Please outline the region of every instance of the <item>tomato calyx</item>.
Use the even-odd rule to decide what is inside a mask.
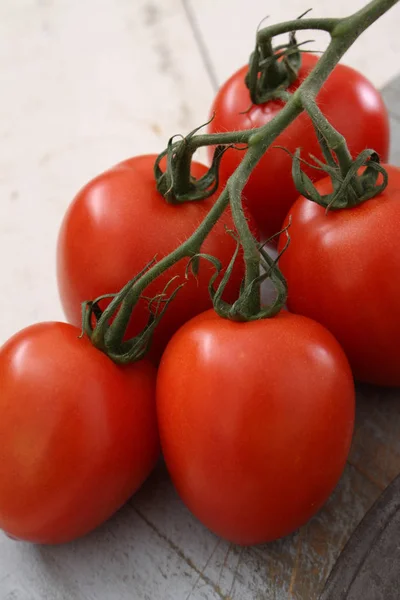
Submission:
[[[186,202],[203,200],[210,197],[217,191],[219,184],[219,166],[224,152],[233,145],[217,145],[213,155],[212,163],[208,170],[201,178],[197,179],[191,175],[191,163],[195,147],[191,148],[190,143],[198,131],[210,123],[210,121],[196,128],[186,136],[175,136],[171,137],[165,150],[157,157],[154,167],[154,173],[157,189],[168,203],[175,204]],[[163,171],[159,163],[166,157],[166,169]],[[174,137],[183,137],[179,142],[174,142]]]
[[[301,56],[300,45],[308,42],[297,43],[295,32],[290,32],[288,43],[273,47],[271,37],[261,41],[257,40],[255,48],[250,57],[249,68],[245,78],[245,84],[249,91],[251,100],[253,104],[262,104],[274,99],[280,99],[285,100],[287,97],[284,92],[297,78],[301,65]]]
[[[259,262],[259,270],[260,274],[247,284],[243,282],[242,289],[236,300],[232,303],[227,302],[223,297],[226,286],[230,278],[242,244],[239,237],[233,232],[229,232],[237,242],[236,248],[231,260],[216,288],[214,284],[221,274],[222,270],[222,264],[218,259],[210,255],[201,253],[192,257],[187,266],[187,273],[191,268],[195,275],[199,258],[207,259],[215,267],[215,272],[209,281],[209,291],[215,312],[223,318],[241,322],[247,322],[267,318],[271,318],[280,312],[286,303],[288,290],[286,281],[278,267],[278,261],[289,245],[290,239],[288,233],[290,225],[290,219],[289,224],[274,237],[286,234],[287,241],[279,255],[273,260],[264,247],[273,239],[271,238],[261,244],[257,244],[257,248],[260,255]],[[260,284],[267,279],[270,279],[275,289],[275,298],[270,305],[260,306]]]
[[[173,277],[166,285],[161,293],[152,298],[147,298],[149,310],[148,322],[142,331],[137,336],[125,340],[126,331],[133,311],[139,299],[145,297],[137,292],[135,285],[156,263],[155,257],[131,280],[116,294],[105,294],[92,301],[87,301],[82,304],[82,328],[81,337],[86,334],[94,346],[106,354],[117,364],[128,364],[142,359],[149,351],[154,331],[168,307],[184,284],[177,285],[170,293],[169,290],[178,276]],[[99,303],[106,299],[111,299],[110,303],[104,310],[100,309]]]
[[[313,125],[325,162],[321,161],[314,156],[310,156],[315,164],[310,164],[300,158],[300,149],[297,149],[293,158],[292,169],[292,176],[296,187],[300,194],[324,207],[328,210],[336,210],[353,207],[380,194],[386,188],[388,181],[387,173],[380,163],[379,155],[372,149],[367,149],[360,153],[354,160],[350,153],[345,137],[336,130],[324,115],[317,104],[315,97],[307,88],[301,86],[295,93],[295,99],[301,102]],[[302,162],[329,175],[332,181],[333,193],[321,196],[309,177],[301,169]]]
[[[263,104],[271,100],[278,100],[287,101],[291,95],[286,90],[297,80],[302,62],[301,53],[305,51],[300,47],[313,41],[309,40],[298,43],[296,37],[296,30],[301,29],[320,29],[331,33],[339,23],[339,19],[303,19],[313,9],[308,9],[293,21],[275,25],[261,30],[257,33],[255,49],[250,57],[248,71],[245,78],[245,84],[249,91],[251,102],[256,105]],[[273,47],[272,42],[273,37],[282,33],[289,33],[289,39],[286,43]]]
[[[315,164],[306,163],[307,165],[321,170],[330,176],[332,183],[333,191],[329,194],[321,195],[317,188],[301,168],[301,162],[305,162],[300,157],[300,150],[298,149],[293,158],[292,174],[297,190],[306,198],[326,208],[326,210],[339,210],[356,206],[382,193],[388,183],[388,174],[380,162],[379,156],[374,150],[368,149],[362,152],[351,164],[344,176],[332,154],[325,154],[329,162],[326,164],[316,158],[312,157]]]

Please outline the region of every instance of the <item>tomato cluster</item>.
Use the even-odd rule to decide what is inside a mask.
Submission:
[[[235,226],[230,209],[226,209],[203,244],[195,275],[188,273],[189,258],[180,261],[152,282],[135,307],[126,331],[126,339],[141,333],[149,317],[149,305],[162,297],[170,280],[186,283],[169,306],[157,329],[148,357],[126,366],[117,365],[80,333],[83,302],[117,292],[152,260],[167,256],[199,226],[244,155],[233,147],[222,156],[220,188],[208,199],[176,204],[166,202],[156,187],[153,170],[155,156],[140,156],[126,160],[95,178],[80,191],[68,209],[58,239],[57,272],[60,295],[68,323],[40,323],[19,332],[0,349],[0,527],[11,537],[42,543],[61,543],[85,534],[109,517],[137,490],[155,466],[161,447],[171,477],[183,501],[208,528],[230,541],[245,545],[265,542],[284,536],[304,524],[324,504],[339,480],[349,453],[354,423],[355,402],[353,378],[383,385],[400,385],[400,320],[396,314],[400,293],[400,255],[397,249],[396,227],[400,219],[400,170],[387,166],[389,185],[383,193],[355,207],[329,211],[303,196],[299,198],[291,176],[291,158],[279,148],[270,148],[253,172],[245,188],[250,228],[267,236],[289,226],[290,244],[280,257],[280,267],[288,282],[288,309],[270,318],[241,322],[220,317],[213,309],[208,285],[215,266],[203,255],[211,255],[221,263],[220,282],[236,248]],[[388,120],[380,95],[362,75],[341,65],[336,67],[317,98],[324,114],[347,140],[352,155],[372,146],[386,161],[389,137]],[[220,89],[213,107],[212,132],[255,128],[268,122],[282,109],[282,102],[274,100],[247,110],[250,100],[242,68]],[[310,118],[303,113],[275,142],[293,153],[300,145],[304,151],[322,157]],[[241,290],[244,273],[243,256],[235,261],[223,299],[233,303]],[[299,76],[290,91],[294,91],[315,65],[317,58],[305,53]],[[191,173],[196,180],[207,174],[207,167],[193,161]],[[329,176],[315,183],[322,196],[332,190]],[[110,304],[109,296],[98,303],[100,313]],[[283,251],[287,238],[283,233],[277,247]],[[320,172],[306,169],[312,179]]]

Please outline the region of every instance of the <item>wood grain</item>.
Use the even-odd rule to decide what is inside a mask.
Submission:
[[[400,473],[400,389],[385,389],[359,384],[357,396],[357,423],[350,458],[350,462],[361,472],[378,486],[383,489]]]
[[[199,575],[197,586],[209,584],[225,599],[242,600],[257,598],[268,600],[282,600],[290,598],[301,600],[313,600],[321,589],[329,572],[341,549],[355,527],[380,493],[380,489],[370,481],[353,466],[348,465],[337,489],[322,511],[303,528],[291,536],[268,545],[249,548],[242,548],[223,541],[208,531],[183,507],[172,486],[164,467],[160,465],[150,481],[132,501],[132,505],[171,547],[179,550],[187,561],[194,566]]]

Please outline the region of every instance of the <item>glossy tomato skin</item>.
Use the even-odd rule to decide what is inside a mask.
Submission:
[[[263,543],[286,535],[306,522],[324,503],[337,483],[345,464],[351,441],[354,419],[354,385],[346,357],[333,336],[319,324],[300,316],[283,313],[271,319],[247,323],[238,323],[222,319],[212,311],[207,311],[184,325],[171,340],[162,358],[157,381],[157,409],[162,447],[169,472],[182,499],[199,520],[217,534],[232,542],[244,545]]]
[[[79,330],[69,324],[50,322],[37,324],[19,332],[0,349],[0,440],[0,526],[9,536],[33,542],[53,544],[67,542],[85,534],[110,517],[137,489],[147,477],[157,461],[159,450],[155,403],[155,368],[146,360],[125,368],[119,367],[92,346],[88,338],[78,339]]]
[[[288,306],[291,311],[308,316],[320,322],[332,332],[345,350],[356,379],[374,384],[394,386],[400,385],[400,348],[398,342],[400,335],[399,302],[400,296],[400,248],[398,238],[398,225],[400,221],[400,169],[385,165],[389,175],[389,185],[382,194],[354,208],[327,212],[318,205],[302,197],[295,202],[286,220],[291,216],[290,236],[291,240],[289,247],[280,260],[280,266],[288,282]],[[322,195],[332,190],[329,178],[324,178],[315,185]],[[280,249],[285,244],[283,236],[279,243]]]
[[[367,148],[374,148],[383,161],[387,161],[389,148],[389,119],[381,95],[364,76],[347,66],[339,64],[324,84],[317,98],[318,105],[328,120],[346,138],[351,153],[354,157]],[[291,205],[298,195],[291,176],[292,158],[281,149],[271,147],[254,170],[244,190],[247,204],[262,235],[267,238],[278,232]],[[238,71],[222,86],[215,99],[211,112],[215,117],[208,127],[211,133],[257,128],[267,123],[282,109],[282,102],[272,101],[262,105],[254,105],[247,111],[252,102],[243,80],[249,67],[245,66]],[[309,159],[309,153],[323,159],[310,118],[303,112],[275,141],[272,146],[281,146],[293,153],[300,146],[303,158]],[[230,148],[224,155],[220,169],[221,181],[226,181],[237,167],[244,153]],[[304,52],[298,78],[288,91],[293,92],[308,75],[319,59],[311,54]],[[308,175],[314,180],[320,177],[320,171],[305,168]]]
[[[74,199],[64,219],[59,236],[57,268],[59,291],[64,311],[69,322],[77,326],[81,325],[81,303],[107,293],[116,293],[155,257],[159,259],[171,252],[192,234],[211,208],[217,196],[202,201],[185,203],[178,205],[168,204],[156,189],[153,172],[153,167],[156,156],[146,155],[132,158],[103,173],[85,186]],[[184,260],[172,268],[147,289],[145,295],[151,297],[162,292],[166,284],[175,276],[179,276],[170,288],[168,294],[179,284],[186,283],[169,307],[155,334],[151,351],[152,358],[158,361],[171,335],[187,320],[211,306],[208,284],[214,269],[208,261],[201,259],[198,277],[185,278],[185,269],[188,261]],[[226,268],[234,252],[236,242],[226,230],[234,228],[230,213],[226,211],[203,244],[202,252],[216,256]],[[142,300],[138,306],[128,330],[128,336],[137,334],[148,321],[148,301]],[[231,280],[226,289],[226,300],[235,300],[243,275],[243,261],[239,258],[236,263]],[[208,168],[195,162],[191,173],[196,177],[202,176]]]

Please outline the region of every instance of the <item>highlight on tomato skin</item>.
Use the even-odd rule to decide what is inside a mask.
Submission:
[[[345,351],[356,379],[368,383],[386,386],[400,386],[400,328],[399,309],[400,287],[400,246],[398,240],[400,217],[400,168],[384,164],[388,177],[388,186],[379,195],[362,203],[355,207],[328,211],[323,207],[300,196],[288,213],[285,224],[290,220],[290,245],[280,258],[279,265],[288,283],[288,308],[293,312],[307,316],[319,322],[332,332]],[[331,179],[327,176],[316,183],[317,190],[324,196],[332,191]],[[286,241],[282,235],[277,249],[282,249]]]
[[[79,339],[80,330],[68,324],[49,322],[34,325],[20,331],[0,348],[0,441],[0,527],[9,537],[42,544],[59,544],[81,537],[102,523],[118,510],[143,483],[157,462],[160,452],[155,403],[156,370],[147,359],[125,367],[118,367],[104,354],[93,347],[87,338]]]
[[[207,214],[218,196],[219,192],[204,200],[172,204],[167,202],[157,190],[153,170],[156,155],[135,156],[119,164],[90,181],[76,196],[65,215],[59,235],[57,253],[57,274],[59,294],[67,320],[75,326],[81,326],[81,303],[107,293],[116,293],[154,258],[160,259],[171,252],[192,234]],[[209,281],[215,269],[207,260],[200,259],[199,271],[196,277],[185,277],[188,258],[173,266],[146,289],[146,297],[151,298],[163,292],[167,284],[176,276],[176,286],[185,283],[167,310],[167,314],[157,327],[150,350],[150,356],[157,364],[171,336],[187,320],[212,306],[208,288]],[[230,211],[228,208],[214,227],[201,247],[201,251],[220,259],[224,270],[228,265],[236,249],[236,240],[227,232],[235,229]],[[137,335],[149,321],[149,301],[144,299],[137,304],[127,331],[127,338]],[[233,301],[237,296],[244,273],[243,261],[238,257],[225,292],[226,300]],[[193,161],[191,174],[198,179],[206,173],[208,167]],[[101,301],[100,306],[104,309],[108,301]],[[256,233],[256,227],[251,223],[252,230]]]
[[[317,102],[327,119],[346,139],[350,152],[354,157],[367,148],[373,148],[384,163],[388,160],[390,133],[388,113],[380,93],[361,73],[343,64],[337,64],[317,96]],[[282,148],[286,149],[292,154],[301,146],[303,158],[308,159],[311,154],[322,160],[322,153],[311,120],[304,112],[279,136],[254,169],[244,190],[245,201],[264,239],[268,238],[278,232],[289,209],[298,196],[291,174],[292,158]],[[215,98],[210,113],[214,117],[207,128],[210,133],[244,130],[259,127],[271,121],[283,107],[283,101],[273,101],[259,105],[251,105],[250,95],[244,81],[249,67],[244,65],[222,85]],[[245,153],[231,148],[224,154],[220,167],[221,184],[226,182],[241,162]],[[287,91],[294,92],[315,66],[319,57],[304,51],[298,78]],[[305,172],[314,181],[320,178],[319,171],[305,167]]]
[[[345,466],[353,434],[355,405],[354,383],[349,365],[343,351],[330,332],[310,319],[283,311],[273,318],[243,323],[222,319],[212,311],[208,311],[187,322],[172,338],[162,358],[157,379],[157,411],[162,449],[168,470],[182,500],[196,517],[213,532],[231,542],[243,545],[260,544],[285,536],[307,522],[324,504],[337,484]]]

